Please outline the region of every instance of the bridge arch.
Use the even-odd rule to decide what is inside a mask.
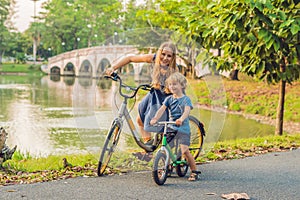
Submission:
[[[91,77],[93,72],[93,70],[91,69],[93,69],[92,65],[89,60],[88,61],[87,59],[83,61],[80,67],[79,71],[78,76],[89,77]]]
[[[75,67],[73,63],[72,62],[68,62],[65,66],[64,68],[64,72],[63,75],[68,76],[75,76]]]
[[[97,68],[97,69],[96,73],[97,77],[102,74],[105,70],[107,68],[111,65],[109,60],[107,58],[103,58],[100,62]]]
[[[58,66],[53,66],[50,70],[50,74],[53,75],[60,75],[61,74],[60,69]]]

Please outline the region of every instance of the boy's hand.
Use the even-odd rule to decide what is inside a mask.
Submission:
[[[157,119],[153,118],[152,120],[151,118],[150,125],[155,125],[153,124],[157,123]]]
[[[175,121],[175,122],[177,126],[181,126],[183,121],[182,122],[181,118],[180,118]]]

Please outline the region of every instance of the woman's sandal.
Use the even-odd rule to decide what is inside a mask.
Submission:
[[[199,179],[199,174],[201,174],[201,172],[199,171],[192,171],[192,172],[189,177],[188,180],[189,181],[195,181]]]

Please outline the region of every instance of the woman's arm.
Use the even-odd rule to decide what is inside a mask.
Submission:
[[[113,64],[110,68],[106,69],[106,74],[110,75],[111,74],[118,69],[132,62],[137,63],[144,62],[151,63],[153,60],[154,54],[145,54],[141,55],[130,55],[125,57],[121,59],[116,63]]]

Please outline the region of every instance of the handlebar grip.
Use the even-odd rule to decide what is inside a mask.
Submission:
[[[114,72],[110,75],[105,75],[104,78],[108,79],[109,78],[115,81],[118,79],[118,74],[115,72]]]
[[[150,91],[151,89],[151,85],[147,85],[149,84],[145,85],[144,85],[142,89],[145,90],[146,90]]]
[[[115,72],[114,72],[110,75],[115,78],[119,75]]]

